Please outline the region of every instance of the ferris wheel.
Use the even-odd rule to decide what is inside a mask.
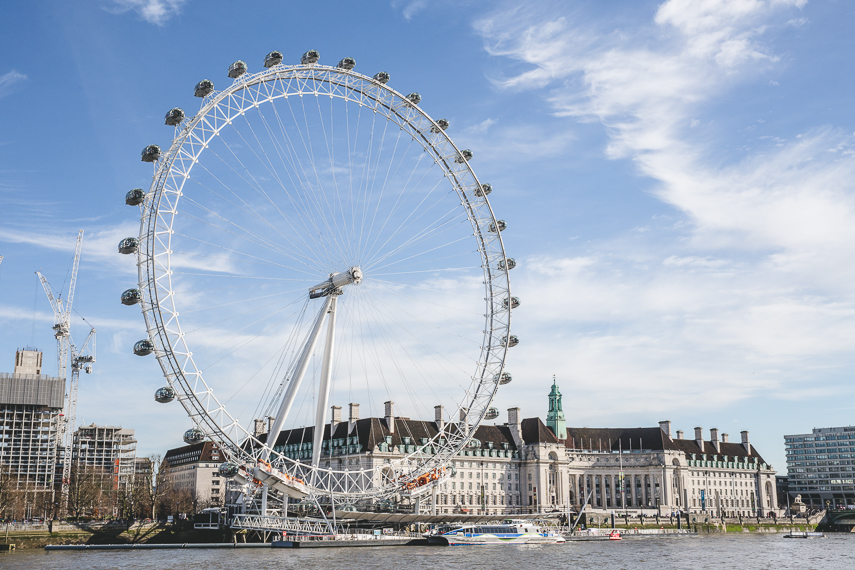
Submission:
[[[391,88],[386,71],[369,77],[356,72],[353,58],[344,58],[335,66],[320,65],[317,51],[305,52],[299,65],[287,65],[275,50],[265,57],[263,70],[251,74],[242,60],[228,67],[231,84],[219,92],[209,79],[197,83],[194,95],[202,99],[200,111],[190,118],[179,108],[170,109],[164,121],[175,130],[168,150],[149,144],[141,157],[155,166],[151,188],[130,190],[125,203],[141,207],[140,235],[121,240],[119,252],[136,255],[140,285],[122,293],[122,303],[141,306],[149,336],[134,346],[136,355],[155,354],[168,384],[155,392],[157,402],[179,401],[194,424],[183,436],[188,444],[212,439],[228,456],[220,472],[251,484],[263,483],[291,497],[331,496],[344,501],[384,497],[443,479],[448,461],[470,442],[480,422],[500,415],[491,404],[499,386],[512,380],[504,368],[506,352],[520,341],[510,333],[511,312],[520,302],[511,295],[508,274],[516,262],[506,256],[502,240],[506,222],[496,219],[489,203],[490,185],[479,181],[471,167],[472,151],[457,148],[448,135],[449,121],[428,117],[416,92],[405,95]],[[384,461],[354,461],[361,451],[389,452]],[[347,419],[338,414],[349,403]]]

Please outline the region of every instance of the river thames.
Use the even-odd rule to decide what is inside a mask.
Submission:
[[[315,568],[332,569],[463,568],[480,568],[520,570],[525,568],[604,569],[683,569],[714,568],[823,569],[852,568],[855,551],[855,535],[831,535],[824,539],[784,539],[779,535],[713,535],[673,538],[636,538],[613,542],[572,542],[561,545],[476,547],[472,548],[437,547],[397,547],[299,550],[274,549],[220,550],[74,551],[46,552],[42,550],[20,551],[0,555],[0,568],[7,570],[57,569],[74,570],[158,570],[184,568],[224,569],[257,568],[296,569]]]

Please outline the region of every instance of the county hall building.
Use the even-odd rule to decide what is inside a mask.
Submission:
[[[750,443],[747,430],[740,433],[740,442],[730,442],[727,434],[711,428],[707,439],[699,426],[694,431],[694,439],[685,439],[682,431],[672,432],[671,422],[663,421],[656,427],[624,428],[567,428],[562,406],[562,395],[554,382],[548,395],[549,407],[545,424],[539,417],[521,418],[520,408],[509,408],[505,424],[481,424],[469,444],[452,462],[452,476],[416,504],[404,496],[390,507],[430,514],[465,514],[506,515],[553,512],[580,508],[585,502],[588,510],[668,515],[680,512],[735,516],[765,516],[777,509],[775,472]],[[384,417],[359,418],[359,404],[350,403],[348,420],[341,420],[341,408],[334,405],[330,423],[325,426],[321,459],[322,466],[354,471],[371,470],[424,446],[443,428],[443,409],[438,405],[433,422],[394,416],[394,403],[386,402]],[[281,431],[273,449],[295,459],[310,462],[312,457],[313,427]],[[257,436],[264,442],[267,423],[256,421]]]

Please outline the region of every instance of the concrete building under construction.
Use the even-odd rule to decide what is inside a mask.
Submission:
[[[27,347],[16,352],[14,373],[0,373],[0,470],[7,471],[12,479],[16,497],[9,507],[16,512],[0,513],[7,516],[27,518],[50,515],[53,501],[54,475],[56,469],[59,425],[64,401],[64,379],[42,374],[42,353],[35,348]]]
[[[72,453],[72,469],[81,469],[87,467],[92,467],[99,473],[109,478],[111,490],[124,490],[132,487],[135,471],[136,449],[136,441],[133,429],[128,429],[116,426],[100,426],[93,424],[79,427],[74,434]]]

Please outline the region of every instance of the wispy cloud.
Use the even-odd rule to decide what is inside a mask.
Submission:
[[[123,272],[136,272],[135,263],[129,263],[128,256],[120,255],[117,250],[119,241],[130,236],[137,236],[139,232],[139,225],[129,221],[111,226],[103,226],[85,231],[82,260],[95,260],[100,266]],[[0,229],[0,242],[26,244],[54,251],[73,252],[76,245],[76,233],[72,231],[49,233],[10,228]],[[226,255],[222,257],[214,257],[193,251],[173,252],[171,263],[172,268],[198,269],[235,274],[240,273],[233,260]]]
[[[515,365],[546,377],[563,368],[578,389],[593,398],[605,398],[622,413],[638,407],[657,410],[725,404],[759,394],[774,386],[783,398],[809,378],[828,378],[845,365],[855,336],[855,296],[850,291],[855,253],[855,138],[832,126],[820,126],[722,160],[722,135],[709,126],[716,119],[711,110],[736,84],[769,82],[757,76],[781,61],[764,40],[771,30],[789,26],[806,0],[689,1],[664,1],[644,25],[622,31],[577,19],[559,7],[550,15],[517,7],[498,11],[476,23],[488,52],[509,62],[512,72],[493,79],[500,89],[539,90],[556,115],[602,124],[609,140],[604,152],[609,159],[631,159],[639,174],[655,182],[654,194],[684,217],[684,223],[671,231],[655,230],[658,240],[628,242],[622,237],[591,244],[584,255],[525,260],[515,277],[515,290],[526,296],[515,320],[517,330],[531,337],[530,349],[517,350]],[[628,396],[625,406],[609,397],[615,387]]]
[[[110,13],[119,14],[134,10],[144,21],[157,25],[163,25],[171,18],[179,13],[187,0],[110,0],[110,4],[104,7]]]
[[[12,92],[15,86],[26,80],[27,76],[13,69],[0,77],[0,97],[7,95]]]
[[[392,7],[396,9],[400,8],[405,19],[409,21],[417,14],[431,5],[430,0],[394,0],[392,3]]]

